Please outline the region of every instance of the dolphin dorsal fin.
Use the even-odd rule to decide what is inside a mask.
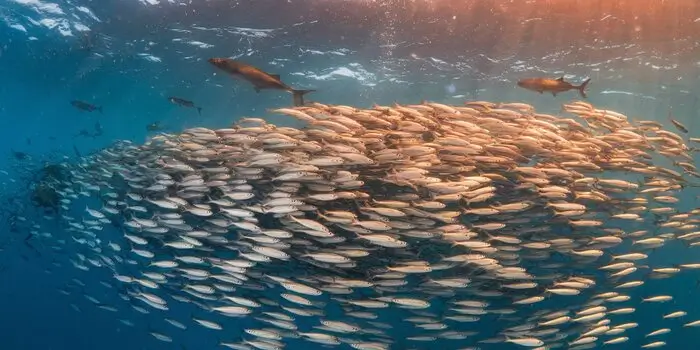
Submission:
[[[563,76],[556,79],[558,81],[562,81],[563,82],[564,81],[564,77]]]

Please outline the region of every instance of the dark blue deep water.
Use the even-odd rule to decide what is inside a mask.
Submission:
[[[171,349],[204,350],[220,348],[219,342],[238,340],[254,320],[227,318],[224,332],[197,327],[190,317],[205,315],[195,307],[175,304],[166,312],[137,313],[101,280],[117,285],[108,269],[81,271],[70,264],[78,252],[55,248],[55,240],[72,238],[58,217],[46,215],[31,203],[31,190],[45,165],[66,161],[71,164],[122,139],[141,144],[156,133],[147,128],[157,122],[164,132],[176,133],[191,127],[226,128],[242,117],[262,117],[277,125],[300,126],[298,122],[268,110],[289,106],[292,98],[286,92],[266,91],[258,93],[246,82],[234,80],[206,62],[211,56],[238,59],[277,75],[294,88],[315,89],[306,99],[312,101],[369,108],[374,105],[413,104],[429,101],[461,106],[467,100],[528,103],[545,113],[560,114],[562,104],[578,98],[575,90],[555,96],[520,89],[515,82],[526,77],[562,77],[576,84],[589,77],[588,101],[599,108],[619,111],[633,120],[654,120],[673,130],[669,116],[685,125],[690,132],[683,137],[700,137],[700,5],[697,1],[609,0],[580,1],[570,0],[414,0],[230,0],[1,0],[0,11],[0,229],[0,349],[14,350]],[[686,271],[674,278],[656,281],[629,293],[635,300],[657,294],[674,294],[673,304],[653,304],[621,319],[641,325],[631,333],[629,342],[608,347],[631,350],[649,342],[643,335],[662,327],[659,312],[686,311],[685,323],[700,318],[698,272]],[[516,349],[513,344],[477,344],[470,340],[412,343],[395,336],[392,349],[456,349],[477,346],[482,349]],[[663,266],[693,262],[696,251],[685,243],[672,242],[645,264]],[[667,349],[695,349],[700,337],[677,321],[664,339]],[[679,195],[678,211],[700,207],[695,190],[689,187]],[[202,112],[168,102],[170,95],[192,100]],[[490,338],[497,330],[485,321],[470,329]],[[70,104],[75,99],[101,107],[101,111],[81,111]],[[320,349],[322,345],[291,340],[286,348]],[[84,206],[100,207],[99,201],[75,203],[73,215],[82,215]],[[148,334],[153,330],[169,334],[175,341],[163,343]],[[185,332],[163,321],[166,316],[189,324]],[[119,309],[114,313],[98,308],[86,295]],[[411,337],[409,327],[394,331]],[[106,225],[104,230],[120,233],[119,229]],[[639,280],[649,275],[640,268]],[[551,303],[550,309],[567,307]],[[381,320],[391,324],[393,315]],[[310,322],[299,317],[300,326]]]

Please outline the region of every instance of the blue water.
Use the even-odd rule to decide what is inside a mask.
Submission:
[[[465,100],[518,101],[529,103],[545,112],[558,113],[562,103],[577,97],[573,91],[555,97],[516,88],[515,81],[528,76],[564,76],[575,83],[591,76],[589,101],[599,107],[616,110],[638,119],[655,120],[668,124],[669,113],[688,127],[693,135],[700,136],[700,6],[695,1],[483,1],[341,1],[319,0],[282,1],[80,0],[5,0],[0,3],[0,141],[2,145],[0,184],[0,245],[0,349],[174,349],[203,350],[216,348],[219,340],[240,337],[240,330],[217,334],[192,326],[186,331],[169,331],[175,340],[171,345],[157,341],[147,331],[166,329],[160,313],[138,314],[120,300],[115,291],[97,283],[112,278],[104,271],[81,272],[70,266],[64,252],[52,252],[50,246],[38,246],[39,255],[23,243],[29,224],[42,221],[42,230],[60,237],[63,227],[57,223],[46,224],[27,198],[28,179],[45,163],[85,155],[124,139],[142,144],[150,135],[145,126],[158,121],[168,132],[196,126],[226,127],[242,116],[263,116],[280,125],[295,125],[288,118],[270,115],[266,110],[291,104],[289,94],[266,91],[258,94],[248,85],[218,72],[205,61],[211,57],[237,58],[279,75],[291,86],[318,90],[307,97],[312,101],[368,107],[374,104],[415,103],[426,100],[459,105]],[[696,275],[685,275],[668,281],[674,284],[677,308],[698,315]],[[669,349],[684,349],[700,340],[692,331],[675,330],[667,339]],[[202,114],[167,102],[168,95],[185,98],[202,107]],[[119,314],[99,310],[82,293],[121,307]],[[70,100],[84,100],[103,108],[104,113],[79,111],[70,105]],[[29,223],[12,233],[6,219],[13,213],[27,217]],[[170,314],[186,321],[194,309],[175,306]],[[10,151],[26,152],[31,159],[18,161]],[[93,135],[97,123],[103,134],[95,137],[80,136],[81,131]],[[499,349],[511,346],[483,344],[481,349]],[[118,319],[131,319],[136,327],[125,326]],[[638,348],[639,343],[631,342],[616,348]],[[87,285],[79,289],[72,279],[77,277]],[[646,316],[639,311],[635,316],[639,321]],[[307,343],[305,349],[321,348]]]

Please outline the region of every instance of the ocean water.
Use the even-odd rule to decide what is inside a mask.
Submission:
[[[200,350],[222,348],[218,343],[253,339],[242,330],[268,327],[252,318],[211,317],[225,327],[220,332],[199,326],[190,318],[210,315],[194,305],[168,301],[169,311],[150,309],[148,315],[137,312],[118,295],[126,292],[113,277],[113,269],[90,267],[86,272],[70,264],[86,251],[55,242],[75,237],[61,216],[85,217],[85,206],[97,209],[104,203],[96,197],[81,198],[57,216],[34,206],[30,198],[45,165],[63,162],[74,170],[84,159],[124,139],[140,145],[158,133],[147,128],[157,122],[164,133],[178,133],[191,127],[227,128],[243,117],[259,117],[279,126],[303,127],[305,123],[270,111],[292,105],[288,92],[256,91],[246,82],[232,78],[206,61],[214,56],[240,60],[280,77],[293,88],[317,90],[305,96],[308,102],[369,108],[374,105],[419,104],[425,101],[462,106],[467,101],[516,102],[531,104],[538,112],[561,115],[563,104],[582,99],[576,91],[542,95],[516,86],[520,79],[534,77],[562,77],[576,85],[590,77],[586,102],[627,115],[630,121],[654,120],[686,140],[691,164],[697,157],[689,137],[700,137],[700,3],[690,0],[580,1],[564,0],[530,1],[380,0],[259,0],[255,1],[111,0],[5,0],[0,3],[0,69],[4,81],[0,89],[0,141],[4,148],[0,171],[0,349],[177,349]],[[594,348],[636,349],[655,340],[664,341],[666,349],[687,349],[700,340],[695,330],[682,325],[700,318],[697,271],[685,270],[669,279],[651,279],[649,269],[699,262],[695,248],[686,241],[676,240],[649,252],[649,259],[637,264],[636,279],[648,282],[630,292],[634,314],[617,316],[616,323],[635,322],[640,326],[629,331],[629,341],[616,345],[602,345],[616,336],[601,336]],[[491,315],[474,324],[449,325],[450,329],[479,333],[462,340],[407,341],[407,337],[432,334],[399,321],[407,315],[401,310],[382,311],[380,320],[390,325],[390,349],[515,349],[523,346],[505,342],[478,343],[501,333],[503,316]],[[691,176],[672,205],[681,213],[700,207]],[[631,223],[620,226],[628,231],[648,229],[652,236],[666,232],[657,225],[670,220],[668,216],[649,214],[643,226]],[[284,339],[288,349],[322,349],[323,345],[292,338]],[[97,234],[104,242],[123,233],[122,226],[106,224]],[[439,320],[449,307],[445,299],[436,298],[430,310]],[[548,310],[563,309],[586,301],[548,300]],[[640,303],[641,298],[665,294],[675,297],[668,303]],[[192,101],[202,112],[168,102],[170,95]],[[101,107],[101,111],[81,111],[70,104],[75,99]],[[598,275],[599,285],[614,284],[599,270],[582,270],[581,276]],[[313,318],[297,317],[298,328],[308,330],[319,323]],[[689,313],[682,320],[663,320],[660,315],[681,310]],[[162,321],[167,317],[187,324],[187,330],[180,330]],[[518,307],[523,322],[539,308]],[[645,338],[648,333],[668,326],[670,334]],[[328,318],[343,320],[338,307],[328,309]],[[151,332],[167,334],[173,342],[158,341]],[[672,119],[687,127],[687,134],[675,128]],[[566,349],[576,336],[559,343]],[[266,299],[280,298],[273,292],[264,293]],[[161,296],[182,291],[159,291]],[[117,308],[112,313],[99,305]],[[129,266],[118,272],[139,270]],[[596,209],[614,211],[614,206]]]

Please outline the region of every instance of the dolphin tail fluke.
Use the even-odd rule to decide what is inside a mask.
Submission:
[[[580,94],[583,98],[587,98],[587,96],[585,90],[587,86],[591,79],[589,78],[588,78],[579,86],[577,88]]]
[[[317,90],[291,90],[293,97],[294,106],[303,106],[304,104],[304,95],[308,93],[316,91]]]

